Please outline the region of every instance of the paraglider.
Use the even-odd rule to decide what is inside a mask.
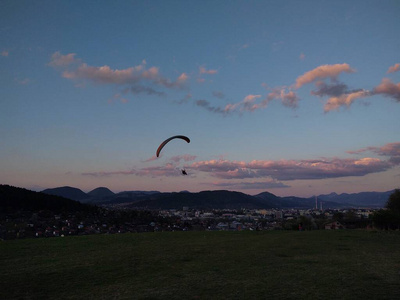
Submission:
[[[159,157],[159,155],[163,147],[170,141],[177,138],[185,140],[188,143],[190,143],[190,139],[188,137],[181,135],[175,135],[177,136],[173,136],[167,139],[163,142],[161,143],[156,152],[156,156]],[[183,171],[182,170],[182,175],[183,173]],[[188,175],[186,174],[184,174],[184,175]]]
[[[182,174],[183,175],[188,175],[185,169],[183,169],[181,170]]]

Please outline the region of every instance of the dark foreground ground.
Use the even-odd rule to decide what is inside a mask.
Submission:
[[[41,239],[29,239],[0,242],[0,299],[354,299],[400,299],[400,233],[356,230],[322,231],[300,232],[288,231],[250,232],[169,232],[134,234],[104,235]]]

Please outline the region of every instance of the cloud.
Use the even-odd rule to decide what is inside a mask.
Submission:
[[[265,101],[267,103],[275,99],[281,100],[282,104],[287,107],[296,108],[298,105],[299,98],[296,93],[292,91],[287,91],[286,93],[286,88],[285,87],[281,88],[274,88],[272,92],[268,94],[266,101],[265,100],[262,104],[263,106]]]
[[[197,158],[197,156],[186,154],[184,155],[174,156],[169,159],[177,163],[181,161],[186,161],[184,162],[193,161]]]
[[[5,50],[3,50],[0,54],[0,55],[4,57],[8,57],[9,55],[9,51]]]
[[[214,69],[208,69],[208,71],[205,67],[201,66],[199,68],[199,74],[204,74],[213,75],[218,73],[218,70]]]
[[[122,93],[126,94],[129,92],[135,95],[140,94],[144,94],[142,93],[149,95],[165,96],[166,94],[165,92],[161,92],[156,90],[153,88],[145,86],[139,85],[134,85],[133,87],[127,88],[122,91]]]
[[[53,67],[65,67],[75,63],[79,63],[79,60],[75,59],[75,53],[71,53],[66,55],[63,55],[59,52],[55,52],[52,56],[50,62],[47,64]]]
[[[256,94],[250,94],[243,98],[240,102],[226,104],[224,107],[213,106],[209,101],[202,99],[195,102],[196,106],[202,107],[211,112],[220,113],[225,115],[237,112],[241,113],[246,112],[253,112],[256,110],[265,108],[271,100],[277,99],[281,101],[283,105],[287,107],[296,108],[298,105],[299,98],[295,92],[291,91],[286,91],[286,86],[281,88],[275,88],[263,99],[262,95]],[[220,94],[215,94],[216,96]]]
[[[318,179],[346,177],[351,176],[363,176],[372,173],[382,172],[400,164],[400,143],[390,143],[382,147],[371,147],[347,153],[361,153],[367,151],[371,151],[390,158],[385,160],[377,158],[368,157],[356,159],[331,158],[304,160],[281,160],[277,161],[267,160],[254,160],[250,162],[238,161],[231,161],[223,159],[194,162],[188,168],[207,173],[214,177],[224,179],[270,178],[281,181]]]
[[[219,107],[212,106],[210,102],[206,100],[202,99],[199,99],[194,102],[196,106],[202,107],[203,108],[211,112],[218,113],[225,113],[224,110]]]
[[[111,69],[109,66],[95,67],[90,66],[85,63],[83,63],[76,69],[72,71],[64,71],[63,77],[69,79],[84,79],[92,81],[99,84],[129,84],[136,83],[142,80],[156,80],[158,76],[158,68],[154,67],[147,69],[144,68],[144,65],[140,65],[120,70],[116,69],[116,70]]]
[[[254,160],[249,163],[243,162],[217,161],[206,161],[193,163],[189,168],[208,173],[214,177],[224,179],[272,178],[281,181],[318,179],[343,177],[352,176],[363,176],[369,174],[387,170],[393,166],[390,162],[374,158],[350,159],[344,159],[335,158],[331,159],[303,160],[258,161]]]
[[[135,170],[130,170],[132,171],[108,171],[90,172],[85,172],[80,174],[86,176],[101,177],[106,177],[116,175],[130,175],[135,174]]]
[[[151,167],[143,168],[140,169],[135,172],[135,175],[140,176],[161,177],[160,176],[172,177],[181,176],[181,174],[180,170],[175,164],[171,163],[167,163],[166,165],[162,166]]]
[[[318,67],[298,77],[295,84],[296,88],[299,88],[304,85],[315,81],[324,79],[329,78],[332,80],[336,79],[340,73],[346,72],[347,73],[352,73],[356,71],[347,64],[345,62],[344,64],[324,65]]]
[[[187,81],[189,77],[186,73],[182,73],[177,79],[178,82],[183,82]]]
[[[223,93],[220,91],[213,91],[212,94],[213,96],[219,99],[224,99],[225,97],[224,93]]]
[[[192,97],[192,96],[190,93],[186,95],[180,100],[174,101],[176,103],[181,104],[189,102],[189,101]]]
[[[180,169],[173,164],[169,163],[163,166],[142,168],[138,170],[134,169],[126,171],[108,171],[90,172],[80,173],[85,176],[102,177],[114,176],[123,175],[130,175],[143,176],[158,177],[162,176],[173,177],[181,175]]]
[[[65,78],[73,80],[84,80],[103,85],[137,85],[136,90],[140,89],[149,94],[153,94],[154,89],[146,88],[148,89],[141,88],[142,83],[152,84],[168,88],[181,88],[188,78],[187,74],[183,73],[175,80],[171,80],[161,75],[158,67],[147,67],[147,63],[144,59],[141,64],[124,69],[113,69],[106,65],[98,67],[96,66],[91,66],[75,58],[76,54],[72,53],[63,56],[60,52],[56,52],[52,56],[51,60],[48,65],[58,68],[64,68],[62,75]]]
[[[381,147],[368,147],[353,151],[347,151],[347,153],[352,154],[360,154],[366,152],[372,152],[377,154],[381,156],[384,156],[389,157],[389,161],[393,166],[395,165],[399,165],[400,163],[400,142],[396,142],[394,143],[389,143]]]
[[[311,94],[317,96],[321,97],[326,96],[333,96],[337,97],[342,95],[345,94],[348,89],[347,85],[343,83],[339,83],[327,84],[323,81],[319,81],[315,83],[317,89],[313,91],[311,91]]]
[[[365,90],[359,90],[361,91],[352,92],[338,96],[339,97],[333,97],[329,98],[324,107],[324,112],[328,112],[330,111],[339,109],[341,106],[345,106],[349,107],[356,99],[363,98],[373,95],[369,91]]]
[[[400,64],[398,63],[396,63],[396,64],[390,67],[389,68],[387,72],[389,75],[389,73],[393,73],[399,71],[400,69]]]
[[[255,103],[256,99],[261,98],[261,95],[255,95],[252,94],[248,95],[240,102],[233,104],[227,104],[224,109],[224,112],[230,112],[234,111],[238,109],[243,112],[244,111],[253,111],[259,108],[257,104]]]
[[[147,159],[143,162],[149,162],[157,160],[159,158],[155,155],[154,155],[148,159]]]
[[[27,78],[23,79],[20,80],[16,79],[16,82],[21,85],[26,85],[30,83],[31,83],[31,79]]]
[[[299,57],[301,59],[299,60],[304,60],[305,58],[305,54],[303,53],[301,53]]]
[[[121,95],[120,93],[115,93],[117,94],[114,94],[112,98],[108,99],[108,103],[116,103],[114,102],[128,103],[128,100]]]
[[[381,84],[374,88],[373,91],[374,94],[381,94],[384,96],[392,98],[399,102],[400,102],[400,83],[395,84],[391,82],[390,79],[384,78],[381,83]]]
[[[369,151],[387,158],[383,159],[374,157],[352,158],[324,158],[304,160],[254,160],[249,162],[239,161],[231,161],[223,158],[219,159],[202,161],[194,161],[197,156],[187,155],[172,157],[170,161],[165,165],[138,169],[133,169],[126,171],[112,171],[90,172],[82,173],[82,175],[99,177],[101,176],[124,175],[149,176],[153,177],[168,176],[180,176],[180,169],[177,164],[182,161],[188,162],[193,161],[185,167],[193,172],[205,173],[212,177],[224,180],[220,185],[230,186],[230,184],[238,186],[237,180],[242,180],[243,188],[245,183],[249,188],[254,188],[258,184],[270,184],[276,187],[286,187],[281,181],[306,180],[316,180],[330,178],[337,178],[353,176],[362,176],[385,171],[400,165],[400,142],[389,143],[381,147],[367,147],[362,149],[346,152],[352,154],[360,154]],[[255,180],[252,182],[244,182],[247,180]],[[152,158],[146,161],[152,161]]]

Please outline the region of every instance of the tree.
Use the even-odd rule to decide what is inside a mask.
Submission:
[[[390,195],[385,207],[389,210],[394,211],[392,212],[400,213],[400,189],[397,189]]]
[[[386,210],[380,210],[374,213],[373,218],[374,224],[378,227],[386,229],[400,229],[400,190],[396,189],[389,197],[387,202],[385,206]]]

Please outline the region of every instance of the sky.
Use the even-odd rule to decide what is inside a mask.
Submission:
[[[365,191],[387,191],[400,187],[400,0],[321,1],[91,1],[16,1],[0,0],[0,183],[39,191],[48,188],[71,186],[88,192],[98,187],[107,187],[114,192],[133,190],[155,190],[165,192],[220,190],[238,191],[252,195],[267,191],[279,196],[309,196],[332,193],[355,193]],[[177,139],[170,141],[156,158],[156,149],[166,138],[182,134],[190,138],[190,143]],[[184,168],[188,176],[180,174]]]

